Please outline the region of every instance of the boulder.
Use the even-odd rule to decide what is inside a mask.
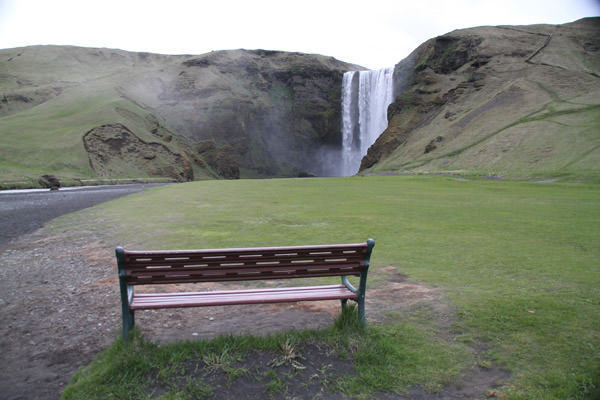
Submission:
[[[59,190],[59,189],[61,185],[59,180],[53,175],[47,174],[42,176],[41,176],[38,181],[43,187],[48,188],[51,190]]]

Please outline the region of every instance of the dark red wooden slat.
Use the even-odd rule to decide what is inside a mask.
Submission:
[[[357,300],[357,295],[351,292],[344,285],[330,285],[326,286],[285,288],[240,290],[234,291],[206,292],[169,293],[155,294],[138,294],[134,296],[131,305],[131,309],[150,309],[184,307],[210,306],[240,304],[255,304],[300,301],[349,299]]]
[[[231,257],[222,257],[218,258],[214,257],[207,258],[203,257],[145,257],[141,258],[131,257],[126,257],[125,263],[133,268],[139,267],[169,265],[170,266],[182,266],[198,264],[201,265],[215,265],[233,263],[242,263],[246,264],[261,263],[276,263],[301,262],[303,261],[316,263],[321,262],[328,262],[337,259],[359,260],[364,259],[364,253],[354,253],[350,254],[340,253],[306,255],[302,254],[298,254],[293,256],[285,256],[269,255],[263,254],[259,256],[249,256],[241,257],[237,256]]]
[[[347,251],[357,249],[363,250],[367,247],[365,243],[355,243],[353,244],[319,245],[305,246],[264,247],[248,248],[207,249],[193,250],[159,250],[137,251],[125,251],[126,255],[133,256],[147,256],[168,254],[175,257],[182,256],[202,254],[213,255],[236,254],[278,253],[288,253],[301,251],[306,252],[313,252],[333,250],[338,250]]]
[[[141,278],[127,282],[131,285],[150,284],[163,284],[184,283],[207,282],[217,282],[238,281],[261,280],[283,279],[296,278],[330,277],[333,276],[358,276],[361,274],[357,272],[358,273],[342,273],[335,275],[330,273],[314,274],[309,275],[305,274],[273,275],[258,274],[241,276],[233,276],[229,277],[225,276],[209,276],[203,277],[193,276],[177,278],[170,277],[166,277],[159,280],[149,278],[145,279]]]
[[[128,279],[140,275],[153,275],[158,276],[180,274],[184,275],[195,274],[215,273],[216,274],[239,273],[246,271],[266,273],[273,272],[278,272],[282,273],[286,271],[313,271],[317,272],[326,271],[331,271],[334,273],[340,270],[361,269],[364,267],[362,263],[348,263],[343,263],[328,265],[305,265],[301,264],[295,265],[276,265],[278,266],[266,265],[230,266],[224,267],[219,266],[215,267],[174,268],[155,268],[128,270],[127,275]]]
[[[362,266],[362,262],[355,262],[344,260],[335,262],[323,263],[302,263],[280,264],[275,265],[267,264],[254,264],[246,265],[238,264],[234,265],[200,266],[178,267],[162,266],[163,267],[155,266],[144,268],[127,269],[129,275],[148,274],[153,274],[160,275],[164,273],[190,273],[208,271],[249,270],[271,271],[284,270],[334,270]]]
[[[327,253],[319,252],[312,253],[310,252],[280,253],[265,253],[243,254],[227,253],[219,255],[217,254],[204,254],[199,251],[196,253],[191,253],[184,256],[172,254],[171,252],[167,252],[160,254],[144,254],[134,255],[127,253],[125,259],[128,264],[163,262],[184,262],[195,261],[200,262],[204,261],[235,260],[243,260],[254,259],[258,260],[279,259],[318,258],[322,258],[339,256],[350,257],[356,256],[364,253],[364,251],[359,251],[350,253],[341,251],[325,252]]]
[[[307,263],[303,262],[291,263],[269,264],[268,263],[248,264],[237,263],[239,264],[213,265],[200,265],[178,266],[172,266],[164,265],[160,266],[156,265],[143,267],[127,268],[132,274],[141,273],[153,273],[155,270],[158,274],[163,271],[177,271],[212,270],[243,269],[255,269],[259,268],[266,269],[296,269],[305,268],[310,269],[331,268],[342,267],[346,265],[361,265],[363,264],[362,260],[358,261],[350,260],[338,260],[340,261],[335,261],[320,263]]]
[[[253,268],[219,269],[177,270],[166,270],[158,271],[154,270],[138,271],[127,276],[127,280],[129,284],[166,283],[195,281],[236,280],[244,280],[251,277],[254,279],[269,279],[299,277],[319,277],[326,276],[359,275],[362,269],[360,265],[345,264],[333,267],[302,268]]]
[[[164,271],[178,271],[182,272],[210,270],[222,270],[255,269],[272,270],[281,269],[327,269],[342,268],[349,265],[357,266],[362,265],[362,261],[343,260],[321,263],[306,263],[302,262],[292,263],[270,264],[244,264],[208,265],[173,266],[150,266],[146,267],[126,268],[131,274],[146,273],[160,273]]]

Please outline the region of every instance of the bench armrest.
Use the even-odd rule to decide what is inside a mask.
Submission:
[[[342,281],[342,284],[349,290],[353,293],[359,295],[359,290],[354,287],[349,281],[346,275],[341,277]]]

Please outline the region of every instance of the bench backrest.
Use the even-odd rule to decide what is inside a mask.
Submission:
[[[127,251],[120,247],[116,249],[120,277],[129,285],[230,281],[283,279],[289,278],[360,275],[368,269],[370,256],[374,242],[370,239],[366,243],[327,245],[255,248],[200,250],[138,251]]]

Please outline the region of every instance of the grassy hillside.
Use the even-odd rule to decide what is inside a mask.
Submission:
[[[368,290],[382,289],[392,273],[402,273],[411,281],[438,288],[443,295],[444,311],[432,304],[390,313],[384,325],[374,326],[366,340],[385,337],[388,348],[379,355],[355,353],[351,359],[367,363],[354,390],[364,393],[374,390],[402,391],[415,384],[431,391],[445,391],[480,368],[501,368],[510,371],[510,376],[494,391],[508,399],[539,399],[592,398],[600,389],[599,351],[600,347],[599,302],[600,272],[596,266],[600,255],[600,191],[597,185],[544,184],[494,181],[464,181],[448,178],[405,177],[356,177],[352,178],[251,181],[207,181],[162,187],[121,199],[54,221],[51,230],[66,230],[77,236],[93,230],[108,232],[112,242],[130,248],[215,248],[361,241],[372,236],[376,241]],[[397,349],[410,330],[423,339],[410,345],[410,355]],[[423,383],[419,369],[421,365],[435,366],[426,374],[442,379]],[[402,302],[403,292],[389,292],[390,300]],[[88,371],[79,380],[106,370],[102,367],[94,372]],[[88,388],[89,381],[81,380],[78,386]],[[367,317],[378,311],[367,308]],[[386,369],[378,360],[386,357]],[[231,357],[245,357],[243,351]],[[174,355],[183,353],[174,347]]]
[[[506,177],[524,179],[556,178],[600,181],[600,32],[600,18],[589,18],[569,24],[554,26],[547,25],[484,27],[455,31],[426,42],[396,67],[395,75],[400,93],[389,109],[390,124],[369,152],[361,167],[365,173],[436,173]]]
[[[0,51],[0,187],[36,185],[39,175],[53,174],[63,181],[82,179],[157,178],[182,181],[191,179],[313,175],[324,176],[335,172],[329,165],[341,162],[341,84],[343,72],[362,68],[324,56],[261,50],[217,51],[201,55],[173,56],[60,46],[37,46]],[[436,174],[477,175],[535,180],[552,179],[600,182],[600,18],[587,18],[570,24],[485,27],[458,30],[427,41],[394,68],[396,98],[388,110],[389,125],[361,162],[361,174]],[[84,136],[93,130],[94,141],[87,143]]]
[[[177,179],[173,176],[161,176],[137,169],[132,165],[125,166],[119,173],[106,176],[91,168],[87,150],[84,145],[83,136],[93,128],[109,123],[120,123],[132,130],[137,137],[149,143],[159,142],[170,148],[174,153],[183,154],[187,150],[177,140],[169,142],[151,132],[151,126],[143,123],[150,113],[122,95],[119,88],[137,74],[156,66],[142,62],[142,55],[112,50],[101,50],[49,46],[4,50],[0,51],[0,88],[2,95],[0,106],[0,138],[2,145],[0,156],[0,186],[28,186],[35,185],[39,176],[52,173],[65,183],[87,180],[130,178],[150,178]],[[199,177],[211,174],[199,165],[196,169]],[[161,59],[157,56],[163,64],[167,58]]]
[[[210,177],[236,178],[240,169],[245,176],[297,175],[302,171],[322,172],[323,166],[311,158],[309,149],[335,145],[339,134],[340,84],[344,70],[359,68],[328,57],[295,53],[238,50],[214,52],[197,56],[172,56],[114,50],[57,46],[35,46],[0,51],[0,185],[31,184],[42,174],[53,174],[64,180],[99,178],[118,178],[159,177],[177,180],[188,180],[193,169],[195,180]],[[120,146],[107,146],[94,162],[83,142],[85,133],[108,124],[121,126]],[[124,157],[134,141],[141,158],[130,157],[130,162],[97,167],[97,159]],[[171,158],[180,162],[170,174],[162,167],[151,169],[143,156],[166,165]],[[97,132],[101,142],[108,143],[114,134],[101,129]],[[162,149],[149,156],[147,151]]]

